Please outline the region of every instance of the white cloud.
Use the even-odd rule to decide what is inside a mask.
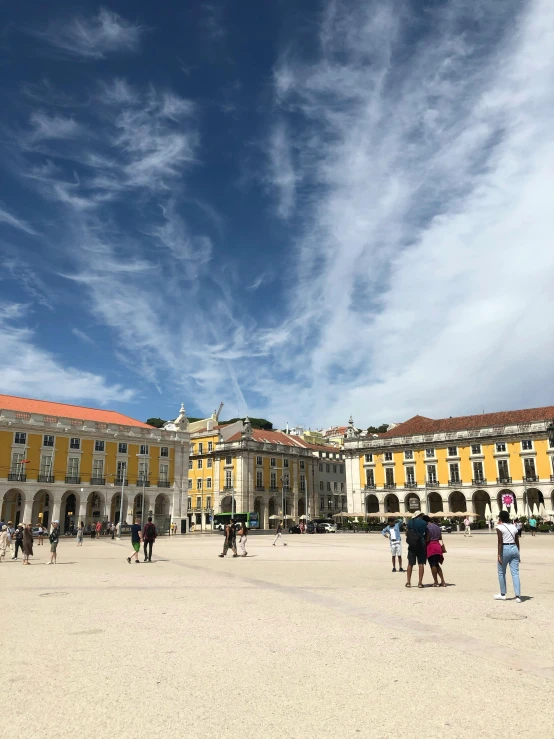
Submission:
[[[75,17],[70,20],[52,22],[46,30],[33,33],[34,35],[56,48],[57,52],[86,60],[103,59],[110,54],[136,51],[139,47],[144,29],[140,26],[124,19],[116,13],[101,7],[95,16],[87,17]]]
[[[118,384],[109,384],[105,378],[99,375],[74,368],[52,354],[36,345],[33,331],[21,325],[25,317],[24,306],[9,304],[0,304],[0,341],[3,359],[0,365],[0,386],[5,394],[44,398],[46,387],[49,399],[70,402],[92,401],[102,406],[114,402],[130,402],[135,398],[135,392]]]
[[[17,287],[29,296],[33,302],[49,310],[53,310],[51,295],[51,291],[34,269],[32,269],[28,262],[17,256],[14,248],[7,248],[5,253],[0,253],[0,282],[3,280],[10,280],[17,285]]]
[[[97,343],[89,336],[83,331],[79,329],[74,327],[71,331],[74,336],[75,336],[83,342],[90,345],[94,345]]]
[[[8,225],[14,228],[25,232],[31,235],[37,235],[37,232],[27,223],[21,219],[14,216],[4,208],[0,205],[0,222]]]
[[[82,129],[73,118],[58,116],[51,116],[41,111],[36,111],[31,116],[31,124],[32,128],[31,139],[34,142],[46,139],[69,139],[74,138],[81,134]]]
[[[291,149],[291,143],[284,123],[280,121],[271,130],[268,149],[269,165],[266,182],[277,191],[278,204],[277,209],[279,216],[285,219],[291,215],[294,207],[296,194],[297,174],[293,164]]]

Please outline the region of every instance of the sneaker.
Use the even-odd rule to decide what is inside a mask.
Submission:
[[[520,596],[516,596],[515,601],[517,603],[522,603],[522,600]]]
[[[399,567],[399,572],[405,572],[405,570],[401,567],[400,569]]]
[[[235,558],[239,556],[238,554],[233,554],[233,558]]]
[[[218,555],[218,557],[223,558],[224,556],[225,555],[222,554]]]
[[[396,572],[397,571],[395,567],[393,567],[392,570],[392,572]]]
[[[506,599],[506,595],[500,594],[496,594],[498,595],[494,595],[494,599],[496,600],[500,600],[505,601]]]
[[[129,557],[127,557],[127,562],[130,563],[131,563],[131,558]]]

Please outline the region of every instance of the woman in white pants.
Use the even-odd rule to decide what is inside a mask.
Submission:
[[[241,527],[239,531],[239,541],[241,548],[242,552],[242,556],[247,556],[246,548],[247,536],[247,529],[246,522],[242,522]]]
[[[279,521],[278,526],[277,524],[276,535],[273,544],[273,546],[275,546],[278,539],[282,539],[283,521]],[[285,546],[287,545],[284,541],[283,544]]]

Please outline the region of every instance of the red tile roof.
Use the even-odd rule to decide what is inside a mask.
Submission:
[[[337,447],[333,447],[314,444],[307,442],[299,436],[290,435],[280,431],[269,431],[257,429],[253,429],[252,435],[252,439],[257,442],[263,443],[280,444],[293,447],[298,447],[313,450],[329,451],[337,452],[341,451]],[[238,432],[228,439],[228,442],[238,441],[242,438],[242,434]]]
[[[536,422],[541,421],[551,421],[554,417],[554,405],[539,408],[519,410],[446,418],[437,420],[417,415],[380,436],[386,438],[428,433],[459,431],[469,429],[483,428]]]
[[[0,410],[6,410],[50,416],[56,417],[69,418],[144,428],[154,428],[147,424],[115,411],[97,409],[43,400],[24,398],[0,394]]]

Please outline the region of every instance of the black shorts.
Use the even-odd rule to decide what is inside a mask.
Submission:
[[[436,567],[441,565],[441,560],[443,559],[442,555],[438,554],[433,554],[435,555],[430,555],[428,558],[428,562],[431,567]]]
[[[416,564],[416,560],[419,565],[425,565],[427,560],[425,548],[423,546],[415,548],[408,547],[408,564],[413,566]]]

